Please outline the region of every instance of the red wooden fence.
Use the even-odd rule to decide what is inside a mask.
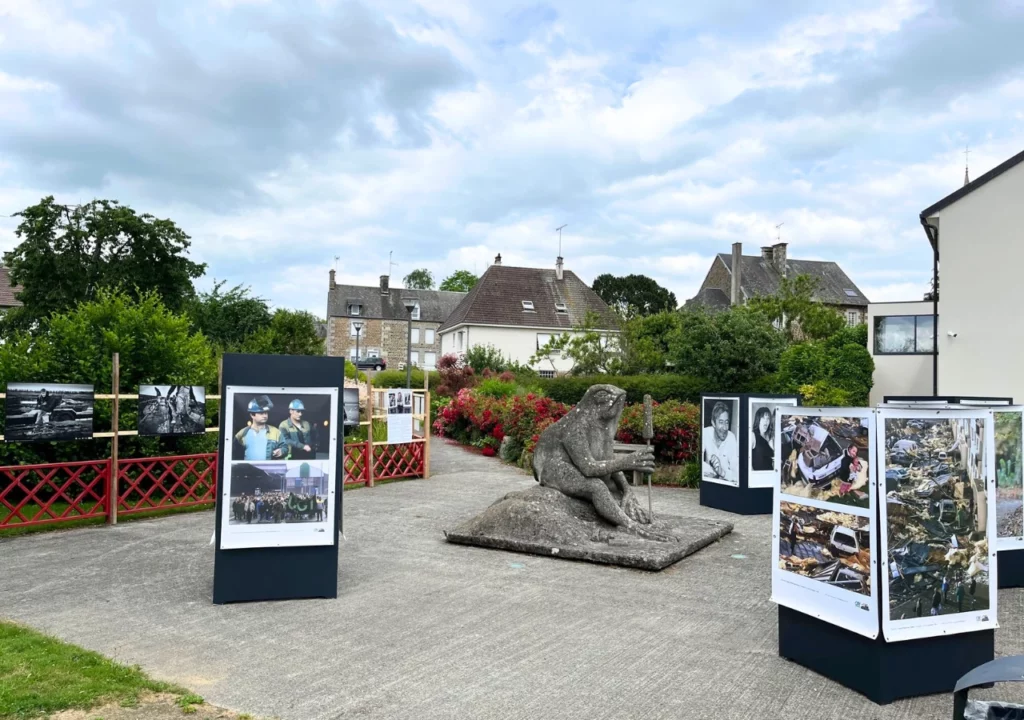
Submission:
[[[111,459],[93,461],[0,467],[0,528],[35,526],[75,520],[108,517]],[[217,482],[217,454],[209,454],[118,460],[117,515],[209,505],[214,502]],[[424,476],[425,442],[406,445],[373,445],[373,476],[375,480]],[[344,484],[353,485],[369,482],[371,443],[363,442],[344,445]]]

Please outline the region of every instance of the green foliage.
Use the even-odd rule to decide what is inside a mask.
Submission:
[[[860,405],[861,403],[854,402],[849,391],[837,387],[825,381],[819,381],[815,383],[799,386],[798,391],[802,397],[804,405],[814,407],[843,407]]]
[[[744,392],[765,375],[776,372],[786,342],[763,313],[741,307],[714,314],[701,310],[679,312],[680,324],[668,337],[668,357],[678,372],[706,379],[705,391]]]
[[[605,302],[623,317],[628,319],[676,310],[677,306],[675,295],[647,276],[632,274],[627,276],[617,277],[610,274],[603,274],[594,279],[593,289]]]
[[[324,351],[324,341],[317,334],[317,318],[306,311],[295,311],[284,309],[278,309],[273,314],[269,326],[259,330],[244,340],[242,344],[242,352],[258,354],[314,355],[322,355]]]
[[[406,289],[413,289],[428,290],[433,288],[434,284],[432,273],[424,268],[412,270],[403,280],[403,284]]]
[[[119,288],[135,299],[143,293],[153,293],[171,310],[181,310],[194,296],[192,280],[202,276],[206,266],[192,262],[186,256],[190,244],[188,236],[171,221],[136,212],[114,201],[98,200],[75,207],[61,205],[50,196],[14,215],[22,220],[14,232],[20,243],[3,256],[13,284],[23,286],[19,296],[24,306],[6,314],[4,324],[9,328],[27,329],[55,312],[67,312],[79,303],[94,300],[100,291]]]
[[[808,275],[803,274],[790,278],[782,277],[779,289],[774,295],[753,297],[747,304],[750,309],[762,314],[773,323],[782,328],[787,338],[791,341],[803,339],[821,339],[829,337],[842,329],[846,324],[845,320],[838,311],[813,299],[815,293],[819,287],[819,280]]]
[[[700,410],[696,404],[671,401],[654,403],[652,411],[653,431],[652,444],[657,462],[672,464],[688,462],[699,456],[700,448]],[[642,435],[644,420],[644,409],[642,403],[626,405],[621,418],[616,437],[620,442],[631,444],[644,444],[645,440]]]
[[[367,379],[365,374],[357,369],[353,362],[346,360],[345,365],[345,377],[348,379],[356,380],[360,382],[366,382]]]
[[[465,292],[469,292],[475,285],[478,280],[477,276],[466,270],[457,270],[442,281],[439,287],[440,291]]]
[[[601,319],[593,312],[588,312],[581,323],[574,327],[572,331],[553,336],[530,360],[530,364],[542,368],[549,363],[555,369],[551,357],[557,355],[572,360],[571,374],[581,375],[616,372],[621,366],[618,335],[596,327]]]
[[[482,380],[476,387],[476,391],[482,395],[487,397],[498,398],[506,398],[516,394],[525,394],[525,390],[519,387],[513,382],[504,381],[496,378],[488,378]]]
[[[374,375],[372,380],[374,388],[406,388],[406,370],[384,370]],[[414,389],[424,388],[424,369],[413,366],[411,374],[411,384]],[[441,381],[441,375],[435,371],[430,371],[430,389],[437,388]]]
[[[270,328],[272,317],[266,300],[250,295],[250,288],[237,285],[226,292],[222,290],[225,281],[215,282],[213,290],[201,294],[188,304],[187,311],[194,329],[201,332],[217,347],[230,352],[239,351],[250,337],[259,332]]]
[[[588,388],[595,383],[612,384],[627,392],[627,403],[642,403],[644,394],[650,394],[653,400],[659,403],[674,400],[695,403],[699,402],[701,393],[707,391],[706,381],[694,377],[674,374],[619,376],[602,375],[582,376],[563,376],[547,379],[539,379],[535,382],[549,398],[572,406],[580,401]]]
[[[1000,488],[1020,488],[1021,484],[1022,462],[1022,431],[1020,417],[1017,413],[995,412],[995,451],[997,462],[997,483]]]
[[[850,340],[857,338],[857,333],[843,331],[824,341],[802,343],[790,346],[783,353],[780,363],[777,388],[779,392],[789,393],[798,391],[805,395],[803,387],[818,388],[813,391],[817,396],[842,390],[829,405],[867,405],[873,378],[874,362],[866,347]],[[811,404],[823,405],[820,400]]]
[[[463,362],[473,368],[474,372],[481,373],[486,369],[499,373],[506,371],[510,368],[510,363],[499,350],[492,345],[474,345],[464,353]]]
[[[621,366],[618,371],[624,374],[641,374],[666,372],[666,365],[668,357],[668,338],[681,327],[681,318],[679,313],[673,310],[634,318],[626,322],[619,338]]]
[[[686,487],[696,488],[699,487],[702,475],[701,463],[696,461],[684,464],[681,476],[681,484]]]

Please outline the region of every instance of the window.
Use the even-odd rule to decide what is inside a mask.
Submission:
[[[463,350],[464,346],[464,332],[460,330],[457,334],[457,350]]]
[[[860,313],[855,310],[847,310],[846,315],[847,325],[850,327],[854,327],[860,324]]]
[[[848,288],[843,290],[848,297],[858,297],[858,294],[856,290],[851,289]]]
[[[431,329],[426,329],[424,332],[424,345],[435,345],[435,330]]]
[[[874,318],[874,354],[932,354],[935,348],[934,318],[931,314],[920,316],[884,316]]]
[[[556,313],[566,313],[568,312],[566,304],[562,303],[556,303],[555,306]]]
[[[555,370],[539,370],[538,373],[539,377],[549,379],[555,378]]]
[[[535,311],[535,309],[533,301],[527,300],[522,300],[522,304],[524,311]]]
[[[413,310],[410,317],[414,320],[420,320],[420,305],[417,301]]]
[[[359,316],[361,311],[361,305],[357,304],[349,304],[348,309],[349,315],[355,316]]]
[[[425,352],[424,367],[425,369],[432,370],[436,368],[436,353],[432,352]]]
[[[539,350],[545,346],[550,342],[552,338],[552,334],[542,333],[537,333],[537,349]]]
[[[420,343],[420,328],[412,328],[411,333],[411,343],[415,345]]]
[[[414,367],[422,367],[422,352],[418,351],[415,351],[411,353],[412,362]]]
[[[349,358],[353,360],[357,359],[356,356],[356,349],[353,345],[353,347],[349,348]]]
[[[360,329],[360,335],[364,329],[365,331],[365,325],[362,321],[358,321],[352,320],[350,323],[350,337],[354,338],[357,337],[357,327],[361,328]]]

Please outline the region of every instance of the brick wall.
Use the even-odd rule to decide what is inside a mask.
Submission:
[[[731,275],[723,263],[716,257],[713,261],[710,269],[700,289],[718,289],[723,291],[727,296],[731,296]]]
[[[378,348],[390,366],[395,368],[407,358],[408,321],[364,319],[364,325],[360,335],[360,354],[366,356],[366,348]],[[350,323],[352,318],[333,316],[329,319],[327,333],[328,355],[349,357],[351,350],[355,348],[356,340],[351,336]],[[433,352],[439,360],[441,346],[440,337],[437,331],[440,323],[418,322],[414,321],[412,327],[419,330],[419,342],[413,342],[413,364],[420,364],[425,362],[425,352]],[[425,343],[427,329],[434,331],[434,343]]]

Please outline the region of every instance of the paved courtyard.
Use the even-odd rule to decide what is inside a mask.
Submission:
[[[473,718],[506,720],[632,718],[876,720],[951,717],[950,695],[920,698],[883,707],[777,656],[776,608],[770,601],[770,519],[739,517],[699,507],[696,491],[654,489],[654,511],[731,520],[736,530],[720,542],[658,574],[446,544],[441,533],[508,492],[533,486],[534,479],[502,464],[435,441],[432,479],[392,484],[345,493],[345,539],[340,546],[339,599],[214,606],[211,601],[213,563],[212,512],[0,541],[0,615],[143,668],[157,678],[184,684],[213,703],[246,712],[290,720],[329,718]],[[1022,589],[1000,592],[997,654],[1024,653]],[[986,695],[1024,702],[1024,685],[999,686]]]

